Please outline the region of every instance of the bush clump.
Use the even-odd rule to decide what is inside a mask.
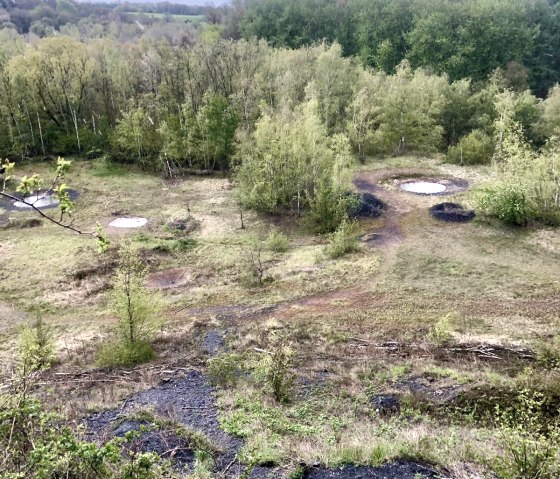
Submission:
[[[155,356],[154,350],[149,342],[145,341],[136,341],[134,342],[114,340],[102,346],[99,351],[97,357],[97,361],[100,366],[119,367],[126,367],[151,361]]]
[[[428,335],[429,340],[436,344],[436,345],[441,346],[449,342],[452,338],[452,330],[450,320],[450,315],[446,315],[442,317],[432,326]]]
[[[266,240],[267,246],[273,251],[279,253],[286,252],[289,247],[289,241],[286,235],[281,232],[278,228],[273,228],[270,232]]]
[[[497,218],[506,224],[516,226],[527,226],[529,219],[534,216],[532,205],[522,185],[511,183],[503,183],[493,187],[489,188],[481,195],[476,200],[478,210],[485,216]]]
[[[263,352],[263,357],[257,362],[255,374],[258,379],[277,401],[283,403],[289,402],[293,387],[294,379],[294,375],[292,371],[293,361],[292,362],[293,352],[292,347],[281,337],[274,335],[270,339],[269,350]]]
[[[352,252],[357,251],[358,247],[358,242],[357,237],[358,227],[356,221],[344,220],[337,229],[330,237],[329,243],[326,248],[326,253],[329,258],[335,259]]]
[[[560,336],[557,336],[551,343],[547,343],[540,346],[537,351],[537,360],[540,365],[544,368],[548,370],[556,370],[560,369]]]
[[[558,478],[560,473],[560,464],[558,459],[560,452],[560,424],[557,419],[551,421],[545,413],[545,401],[541,394],[526,389],[521,391],[513,406],[502,410],[497,408],[496,414],[501,435],[501,440],[504,454],[497,458],[494,469],[503,479],[549,479]]]
[[[232,386],[236,384],[240,377],[244,376],[244,364],[245,358],[241,355],[237,353],[224,353],[212,358],[208,362],[208,375],[212,383],[223,387],[228,386]]]
[[[447,162],[464,165],[481,164],[489,163],[492,158],[494,150],[494,144],[492,138],[482,130],[476,129],[461,138],[457,144],[449,147],[447,154]]]
[[[33,323],[24,327],[20,335],[20,354],[27,370],[31,370],[48,369],[57,359],[55,348],[54,335],[51,327],[43,321],[40,316]]]
[[[357,198],[352,195],[348,195],[336,190],[329,178],[324,178],[316,184],[314,191],[314,195],[309,197],[309,202],[310,212],[309,216],[314,229],[319,234],[334,232],[349,217],[349,213],[355,209],[357,204]]]

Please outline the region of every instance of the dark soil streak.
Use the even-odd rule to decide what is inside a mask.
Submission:
[[[158,386],[138,393],[130,397],[122,404],[121,408],[95,414],[87,418],[85,422],[90,434],[97,439],[118,435],[122,426],[118,421],[132,415],[138,410],[152,410],[159,415],[169,419],[189,429],[203,433],[208,439],[220,449],[220,453],[216,459],[216,466],[219,471],[232,461],[242,444],[241,440],[228,435],[221,429],[217,419],[218,413],[215,402],[215,390],[208,382],[206,377],[197,371],[189,371],[184,378],[164,382]],[[179,440],[167,436],[168,442]],[[154,439],[150,441],[155,449]],[[235,468],[231,469],[232,474]]]
[[[398,461],[378,468],[358,466],[345,466],[339,469],[313,468],[306,472],[303,477],[306,479],[396,479],[441,478],[442,476],[432,469],[416,463],[405,461]]]

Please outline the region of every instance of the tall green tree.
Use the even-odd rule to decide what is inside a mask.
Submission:
[[[486,78],[491,72],[513,60],[521,61],[532,49],[538,29],[527,21],[528,4],[520,0],[472,0],[464,2],[452,2],[445,0],[426,0],[415,3],[415,19],[414,26],[408,35],[409,51],[407,55],[413,66],[430,66],[440,73],[447,73],[452,80],[470,78],[476,81]]]
[[[379,114],[376,121],[378,126],[374,134],[374,141],[377,149],[386,153],[401,154],[405,152],[415,152],[428,153],[437,151],[442,142],[443,130],[441,123],[442,113],[446,104],[445,90],[447,86],[447,80],[442,77],[430,75],[421,70],[413,71],[407,62],[403,62],[397,69],[396,74],[386,78],[384,94],[379,96]]]
[[[255,130],[246,141],[241,143],[237,156],[238,166],[235,174],[240,187],[241,200],[249,207],[268,212],[276,212],[283,208],[290,208],[299,212],[314,198],[317,186],[325,182],[327,177],[329,187],[333,195],[340,196],[340,191],[349,188],[347,172],[350,166],[349,145],[348,140],[341,135],[329,140],[326,128],[320,120],[317,99],[312,99],[298,107],[293,111],[286,109],[275,115],[265,110],[257,123]]]

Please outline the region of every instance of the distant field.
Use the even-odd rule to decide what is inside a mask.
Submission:
[[[139,12],[125,12],[126,14],[136,16],[144,16],[157,19],[164,19],[170,16],[174,21],[191,22],[202,22],[206,19],[204,15],[187,15],[173,14],[161,13]]]

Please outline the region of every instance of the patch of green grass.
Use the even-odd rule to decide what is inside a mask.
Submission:
[[[124,343],[121,341],[114,341],[103,345],[98,353],[97,360],[97,364],[102,367],[116,368],[121,367],[127,367],[148,362],[155,358],[155,353],[151,345],[145,341],[138,341],[134,343]]]
[[[91,173],[94,177],[122,177],[126,175],[130,172],[130,168],[127,168],[126,166],[105,160],[96,160],[92,163],[93,165]]]
[[[294,457],[309,464],[318,463],[331,467],[351,464],[379,466],[398,458],[426,461],[447,466],[466,459],[473,460],[473,451],[478,451],[479,457],[492,451],[484,444],[488,439],[486,430],[464,430],[455,426],[439,426],[420,416],[412,423],[405,417],[395,417],[388,421],[364,414],[362,407],[356,407],[351,398],[328,396],[317,397],[288,405],[271,404],[262,398],[257,390],[245,387],[237,389],[235,393],[223,394],[219,402],[222,412],[219,419],[223,428],[231,434],[247,438],[247,442],[240,454],[243,459],[253,463],[271,462],[282,465],[289,464]]]

